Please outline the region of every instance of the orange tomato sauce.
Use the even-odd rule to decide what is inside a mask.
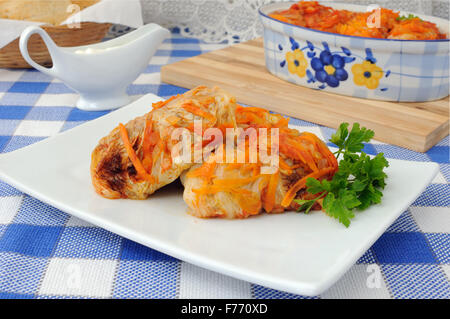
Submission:
[[[286,10],[272,12],[269,16],[275,19],[288,23],[321,31],[354,36],[387,39],[418,40],[428,40],[447,39],[447,35],[440,32],[436,24],[421,19],[412,15],[406,17],[400,16],[398,12],[383,8],[374,10],[370,12],[354,12],[346,10],[337,10],[320,4],[316,1],[300,1]]]

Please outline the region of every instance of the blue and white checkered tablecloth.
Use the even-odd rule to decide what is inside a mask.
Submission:
[[[69,215],[19,191],[0,180],[0,298],[240,298],[303,298],[298,296],[238,280],[194,266],[145,247]],[[317,298],[450,298],[450,190],[449,137],[425,153],[418,153],[394,146],[376,142],[365,147],[365,151],[371,155],[382,151],[387,157],[415,161],[431,161],[439,163],[441,171],[425,191],[337,283]],[[0,152],[10,152],[103,115],[108,112],[84,112],[73,107],[78,96],[62,83],[34,70],[0,70]],[[145,71],[129,88],[128,92],[135,98],[147,93],[152,93],[165,97],[184,92],[184,89],[160,82],[160,66],[223,47],[227,44],[206,44],[195,39],[182,38],[176,32],[158,50]],[[292,118],[293,123],[302,126],[324,138],[329,138],[334,130]],[[378,274],[380,280],[374,280],[373,274]]]

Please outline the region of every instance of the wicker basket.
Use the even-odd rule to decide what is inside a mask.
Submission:
[[[105,36],[111,25],[112,24],[106,23],[82,22],[80,28],[70,28],[66,26],[41,26],[49,35],[57,45],[65,47],[85,45],[100,42]],[[23,58],[19,49],[19,37],[1,49],[0,50],[0,68],[32,68]],[[39,64],[46,66],[52,66],[52,61],[50,55],[41,37],[35,34],[30,37],[28,44],[29,53],[32,59]]]

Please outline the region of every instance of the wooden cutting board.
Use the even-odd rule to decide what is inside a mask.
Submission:
[[[263,44],[262,38],[250,41],[207,53],[161,67],[161,77],[163,82],[187,88],[192,88],[198,85],[219,86],[236,96],[238,102],[249,105],[261,107],[293,117],[331,127],[336,129],[341,122],[357,122],[375,131],[375,138],[380,141],[401,146],[416,151],[425,152],[443,138],[449,134],[449,97],[437,101],[418,103],[402,103],[363,99],[356,98],[315,90],[289,83],[270,74],[265,67]]]

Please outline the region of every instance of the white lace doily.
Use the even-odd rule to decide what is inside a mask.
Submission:
[[[144,23],[154,22],[169,28],[178,27],[183,36],[199,38],[207,42],[217,43],[227,40],[231,43],[252,39],[261,35],[262,31],[257,11],[260,6],[272,2],[279,2],[283,0],[141,0],[142,4]],[[344,2],[368,5],[376,3],[384,7],[400,10],[409,11],[448,18],[449,14],[449,0],[339,0],[338,2]]]

